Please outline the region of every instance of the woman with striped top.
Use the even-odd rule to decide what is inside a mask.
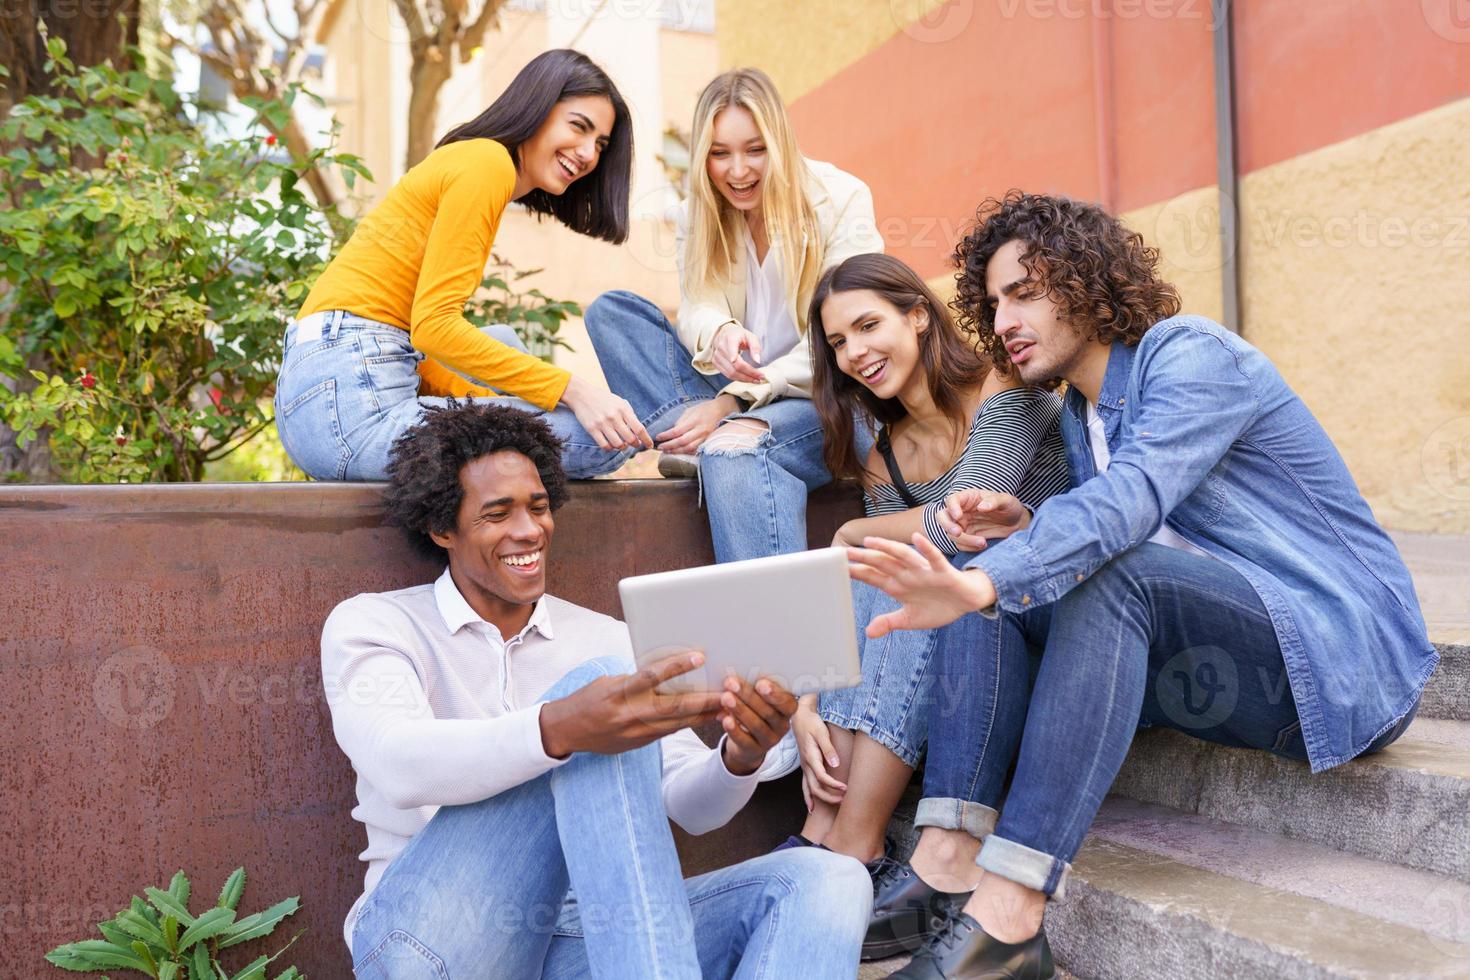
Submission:
[[[936,521],[947,494],[976,487],[1014,496],[1030,509],[1069,486],[1059,427],[1059,400],[1049,391],[1023,386],[1016,376],[999,371],[961,335],[944,306],[909,267],[893,257],[875,254],[851,257],[825,274],[815,290],[809,318],[813,340],[813,400],[824,425],[826,463],[833,474],[862,481],[866,516],[846,523],[833,544],[858,546],[867,535],[906,541],[923,533],[949,555],[958,551]],[[941,632],[900,631],[870,641],[860,629],[875,617],[898,606],[878,589],[853,582],[864,678],[860,687],[825,694],[804,699],[792,727],[798,744],[809,814],[802,831],[789,845],[818,844],[867,862],[876,882],[875,914],[864,951],[865,959],[888,956],[923,939],[892,921],[906,884],[885,854],[884,829],[923,752],[931,709],[964,692],[932,691],[930,662]],[[860,462],[855,445],[854,413],[875,423],[877,446]]]

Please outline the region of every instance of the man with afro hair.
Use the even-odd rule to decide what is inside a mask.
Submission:
[[[759,963],[801,963],[808,978],[854,976],[872,895],[866,871],[857,861],[815,848],[779,852],[683,881],[668,820],[697,835],[722,826],[750,800],[767,753],[786,733],[796,700],[771,680],[727,680],[722,691],[663,695],[657,685],[702,664],[701,653],[684,650],[636,671],[624,624],[544,593],[556,511],[568,498],[558,441],[541,419],[501,405],[452,403],[427,410],[422,422],[395,442],[388,471],[387,521],[405,530],[419,552],[446,562],[434,583],[347,599],[334,610],[324,627],[321,658],[336,738],[356,770],[358,806],[352,812],[367,830],[365,888],[346,920],[345,934],[358,978],[689,978],[727,976]],[[718,747],[708,749],[689,727],[716,719],[725,731]],[[596,562],[595,550],[582,544],[574,560]]]

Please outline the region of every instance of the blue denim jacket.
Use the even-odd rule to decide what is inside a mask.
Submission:
[[[1313,415],[1261,352],[1207,318],[1177,315],[1153,326],[1136,347],[1113,345],[1098,404],[1111,454],[1109,469],[1097,475],[1088,440],[1085,397],[1073,389],[1065,400],[1061,426],[1074,488],[1041,504],[1029,528],[975,556],[965,567],[984,569],[995,583],[999,607],[1013,613],[1054,601],[1116,556],[1146,541],[1164,521],[1180,535],[1241,573],[1256,589],[1275,626],[1313,772],[1350,760],[1412,709],[1437,662],[1408,572],[1392,541],[1376,522],[1339,453]]]

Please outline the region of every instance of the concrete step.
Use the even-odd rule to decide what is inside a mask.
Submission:
[[[1075,864],[1065,899],[1048,907],[1047,930],[1058,960],[1077,976],[1106,980],[1113,978],[1272,978],[1432,978],[1470,976],[1470,885],[1443,876],[1342,853],[1323,846],[1112,796],[1106,801]]]
[[[1159,728],[1140,733],[1112,789],[1112,794],[1327,846],[1385,862],[1426,870],[1470,882],[1470,722],[1428,718],[1416,720],[1402,738],[1388,749],[1312,776],[1307,766],[1263,752],[1222,747]]]
[[[1470,643],[1435,642],[1441,659],[1439,665],[1427,684],[1421,697],[1418,717],[1470,721]]]

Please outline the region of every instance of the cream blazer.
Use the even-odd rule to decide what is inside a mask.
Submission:
[[[877,230],[871,193],[861,180],[828,163],[806,160],[809,177],[807,190],[823,240],[821,273],[853,255],[882,252],[885,244]],[[719,330],[729,323],[743,323],[746,299],[746,248],[738,247],[729,282],[716,289],[693,292],[685,281],[685,246],[688,235],[688,201],[679,206],[676,221],[676,245],[681,286],[681,301],[676,323],[677,336],[692,356],[692,366],[703,374],[719,374],[711,358],[712,341]],[[722,390],[758,406],[783,397],[811,398],[812,368],[806,311],[812,298],[809,291],[787,304],[800,339],[788,353],[760,367],[768,381],[762,384],[733,382]],[[770,248],[779,248],[779,238],[773,238]],[[793,274],[783,269],[785,277]]]

